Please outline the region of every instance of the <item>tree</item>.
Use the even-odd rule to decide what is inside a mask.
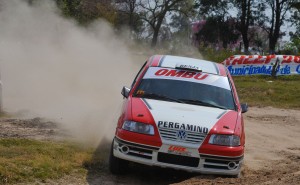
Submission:
[[[140,25],[139,17],[137,13],[137,9],[138,3],[137,5],[137,0],[116,0],[115,3],[119,12],[119,14],[118,18],[120,21],[121,22],[128,24],[130,31],[137,31],[138,29],[138,25]]]
[[[224,18],[228,16],[229,16],[229,14],[228,9],[230,8],[230,4],[228,0],[195,0],[195,8],[198,9],[198,13],[203,16],[210,17],[218,17],[223,16]]]
[[[240,34],[237,32],[236,27],[236,23],[235,19],[231,18],[228,18],[224,19],[224,17],[220,16],[216,16],[212,17],[208,17],[205,24],[202,29],[201,28],[197,34],[197,39],[205,45],[203,46],[207,46],[211,44],[218,47],[223,47],[225,50],[229,46],[227,45],[236,43],[238,39]]]
[[[84,24],[90,23],[92,21],[98,18],[102,18],[113,24],[115,23],[116,19],[116,9],[113,5],[110,0],[55,0],[59,8],[61,9],[63,14],[67,17],[75,18],[79,23]]]
[[[139,3],[139,7],[141,8],[140,13],[141,19],[142,19],[147,23],[149,24],[153,31],[152,36],[151,46],[154,47],[157,45],[158,37],[160,29],[167,14],[171,14],[173,12],[182,13],[186,15],[188,15],[189,12],[192,8],[191,1],[183,0],[140,0]]]
[[[249,44],[248,32],[250,24],[253,18],[252,11],[252,7],[254,3],[253,0],[235,0],[235,1],[234,5],[237,7],[238,11],[238,16],[240,17],[239,21],[239,25],[238,28],[241,33],[243,41],[244,47],[244,52],[248,54]]]
[[[174,14],[173,16],[172,14],[170,26],[172,30],[173,30],[172,35],[173,48],[178,48],[186,46],[190,44],[191,42],[190,33],[191,35],[191,23],[190,18],[182,14]]]
[[[218,48],[222,47],[226,49],[230,45],[235,45],[240,35],[237,28],[237,19],[233,18],[231,14],[227,11],[235,4],[233,2],[226,0],[196,0],[196,7],[198,10],[200,16],[203,17],[206,22],[202,29],[196,34],[200,42],[204,43],[204,45],[214,44]]]
[[[280,28],[289,17],[287,13],[291,10],[291,7],[294,1],[295,0],[266,0],[265,2],[261,2],[258,6],[263,7],[269,8],[271,12],[270,16],[266,15],[266,13],[262,13],[259,17],[259,25],[261,26],[267,31],[268,35],[269,43],[269,47],[270,53],[275,53],[275,48],[279,38],[283,35],[280,31]]]
[[[81,15],[80,8],[81,0],[56,0],[57,5],[61,10],[63,14],[67,17],[71,17],[77,19],[75,20],[80,20]]]
[[[204,18],[206,22],[202,29],[196,34],[198,38],[197,39],[205,45],[207,46],[211,44],[215,45],[219,48],[222,47],[227,48],[229,44],[233,44],[239,38],[239,34],[236,28],[237,23],[236,19],[232,18],[228,10],[233,5],[227,0],[196,0],[196,7],[200,15]]]
[[[111,1],[112,0],[81,0],[81,9],[83,16],[83,21],[89,22],[98,18],[102,18],[113,24],[115,24],[115,22],[117,17],[116,8]]]
[[[299,37],[300,39],[300,2],[296,3],[293,3],[292,6],[294,10],[294,12],[292,16],[292,25],[296,27],[296,32],[291,34],[292,39],[294,37]]]
[[[288,34],[290,34],[291,42],[289,42],[284,48],[288,50],[293,52],[290,53],[295,54],[300,54],[300,2],[294,2],[296,3],[292,3],[292,7],[294,10],[294,12],[292,16],[292,23],[296,28],[296,29],[295,33],[291,32]]]

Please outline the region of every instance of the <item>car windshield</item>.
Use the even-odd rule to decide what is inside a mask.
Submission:
[[[199,105],[213,107],[224,109],[229,109],[234,110],[235,108],[233,99],[231,91],[223,88],[205,84],[178,80],[160,79],[143,79],[136,90],[133,95],[134,97],[138,97],[168,101],[172,101],[180,103]]]

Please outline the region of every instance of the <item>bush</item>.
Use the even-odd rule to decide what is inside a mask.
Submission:
[[[233,51],[225,49],[222,49],[217,51],[214,49],[213,48],[200,46],[199,49],[199,51],[202,55],[205,60],[207,60],[219,63],[223,62],[225,59],[233,55],[236,55],[241,54],[241,53],[237,51]]]

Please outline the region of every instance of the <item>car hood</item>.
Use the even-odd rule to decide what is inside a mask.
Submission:
[[[140,99],[145,103],[142,109],[140,105],[137,107],[133,105],[132,107],[132,111],[138,114],[138,112],[142,111],[146,114],[150,114],[154,121],[156,125],[159,129],[171,129],[184,130],[193,132],[197,132],[207,134],[210,132],[228,134],[233,134],[235,128],[237,116],[237,112],[235,111],[203,106],[164,101],[144,98],[145,99]],[[147,111],[144,110],[147,109]]]

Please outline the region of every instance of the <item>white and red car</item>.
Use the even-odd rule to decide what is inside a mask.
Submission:
[[[118,122],[110,153],[109,166],[112,173],[117,174],[126,171],[128,161],[154,166],[166,167],[200,173],[239,176],[244,155],[245,135],[242,113],[246,112],[248,108],[247,104],[240,104],[234,83],[227,69],[221,64],[208,61],[190,58],[164,55],[156,55],[149,58],[138,73],[132,84],[131,88],[123,87],[122,92],[124,99],[123,109]]]

